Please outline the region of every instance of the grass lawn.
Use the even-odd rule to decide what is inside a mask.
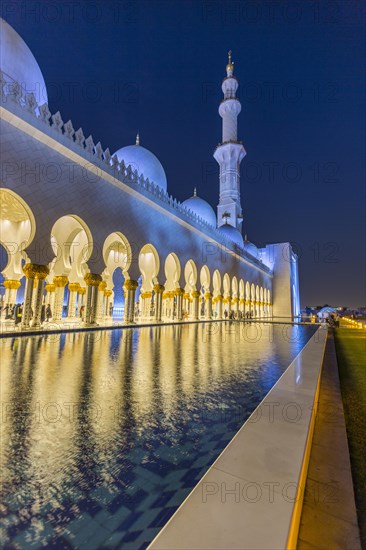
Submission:
[[[366,426],[366,332],[363,330],[340,328],[335,330],[335,340],[340,379],[343,404],[344,408],[351,463],[357,510],[363,548],[366,548]]]

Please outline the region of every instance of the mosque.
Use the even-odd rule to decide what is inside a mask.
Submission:
[[[242,237],[243,216],[240,191],[240,164],[247,153],[238,139],[237,120],[242,107],[236,95],[238,84],[230,51],[222,87],[223,97],[218,112],[222,120],[222,140],[213,153],[219,168],[219,194],[217,210],[195,193],[182,203],[171,196],[164,168],[155,155],[141,144],[138,135],[135,144],[122,147],[113,154],[71,121],[64,121],[60,112],[51,113],[48,106],[47,88],[39,66],[28,46],[6,21],[1,20],[0,38],[1,124],[1,231],[0,238],[3,255],[2,276],[2,305],[24,302],[21,320],[22,331],[42,327],[44,306],[50,305],[52,316],[47,323],[82,323],[83,327],[111,323],[120,295],[124,323],[155,323],[184,320],[221,319],[228,316],[262,318],[295,318],[299,313],[298,259],[289,243],[268,244],[260,249]]]

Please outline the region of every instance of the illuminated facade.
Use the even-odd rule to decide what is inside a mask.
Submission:
[[[155,155],[143,147],[138,136],[135,145],[123,147],[114,154],[76,128],[70,120],[65,122],[59,112],[52,114],[48,109],[46,87],[37,62],[20,36],[1,19],[1,134],[2,175],[0,192],[1,204],[1,244],[6,252],[7,262],[2,271],[5,290],[3,306],[24,300],[21,325],[24,330],[42,325],[42,306],[50,304],[52,323],[82,322],[86,326],[110,322],[116,290],[113,278],[117,268],[122,275],[124,323],[223,318],[227,316],[264,318],[275,316],[290,318],[299,313],[298,260],[288,242],[260,247],[243,240],[239,168],[246,151],[237,138],[237,117],[241,108],[235,93],[238,85],[230,55],[223,84],[224,99],[218,111],[224,122],[222,142],[213,154],[220,167],[220,188],[217,220],[213,208],[196,194],[181,204],[169,194],[164,169]]]

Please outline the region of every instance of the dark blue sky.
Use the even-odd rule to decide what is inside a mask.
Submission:
[[[60,111],[64,121],[68,120],[113,152],[122,146],[133,143],[138,128],[142,144],[157,155],[166,170],[169,191],[180,200],[187,198],[196,186],[200,195],[216,207],[218,200],[218,167],[211,154],[221,138],[221,121],[218,111],[228,49],[232,49],[242,106],[239,122],[239,137],[244,143],[248,155],[242,163],[242,201],[244,212],[244,231],[258,246],[270,242],[291,241],[300,255],[301,304],[364,305],[365,225],[365,8],[362,0],[302,1],[146,0],[135,1],[4,1],[1,14],[24,38],[38,61],[48,87],[51,112]]]

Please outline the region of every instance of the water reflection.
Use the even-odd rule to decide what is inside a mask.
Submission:
[[[190,490],[315,331],[313,327],[287,328],[285,332],[281,326],[228,323],[197,324],[43,336],[2,340],[1,383],[2,418],[1,429],[1,465],[3,481],[4,544],[14,539],[19,547],[38,546],[48,543],[92,547],[98,540],[94,526],[98,526],[99,545],[137,548],[145,546],[161,528]],[[80,528],[80,517],[84,518],[84,527]]]

